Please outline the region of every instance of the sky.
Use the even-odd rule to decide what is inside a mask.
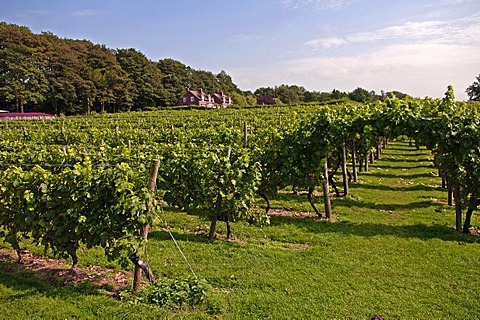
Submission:
[[[169,57],[197,69],[206,70],[217,73],[224,69],[241,89],[253,91],[260,87],[272,87],[284,84],[301,86],[310,91],[330,91],[334,89],[349,92],[358,87],[377,92],[397,90],[418,97],[442,97],[450,84],[454,86],[457,99],[467,100],[465,90],[480,74],[480,0],[129,0],[0,0],[0,21],[29,27],[33,33],[51,32],[63,38],[86,39],[113,49],[136,48],[154,62]]]

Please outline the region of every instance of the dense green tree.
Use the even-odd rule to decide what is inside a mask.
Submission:
[[[213,93],[217,93],[223,90],[222,89],[216,77],[212,72],[203,70],[192,70],[191,78],[189,78],[192,89],[202,88],[206,92]]]
[[[409,95],[405,93],[398,91],[393,90],[395,91],[390,91],[386,93],[386,96],[390,98],[395,97],[399,99],[404,99],[409,97]]]
[[[220,70],[222,71],[216,75],[216,78],[220,87],[220,89],[224,92],[229,94],[233,94],[234,92],[239,93],[241,93],[236,84],[234,84],[232,79],[230,75],[228,75],[224,70]]]
[[[357,88],[348,94],[348,98],[354,101],[365,103],[367,103],[373,101],[374,93],[370,92],[365,89],[358,87]]]
[[[480,101],[480,75],[476,77],[476,81],[474,81],[472,85],[469,86],[466,90],[466,92],[469,98],[469,100],[474,101]]]
[[[33,103],[37,104],[46,99],[45,95],[48,90],[48,83],[42,70],[41,47],[36,35],[32,34],[27,28],[2,23],[0,26],[0,96],[7,101],[14,102],[18,112],[24,112],[24,106],[29,103]]]
[[[256,97],[263,96],[267,96],[276,97],[276,93],[274,89],[270,87],[259,87],[261,88],[257,88],[254,93]]]
[[[109,49],[103,45],[94,45],[89,47],[87,64],[91,69],[91,79],[95,86],[96,93],[94,102],[99,109],[100,112],[106,112],[106,105],[113,104],[116,100],[114,88],[117,83],[121,82],[124,72],[118,63],[114,54],[113,50]]]
[[[322,102],[327,101],[332,99],[331,94],[332,93],[327,92],[311,91],[307,91],[304,93],[304,97],[303,101],[306,102]]]
[[[257,97],[250,91],[245,91],[244,90],[243,95],[245,98],[246,102],[246,106],[252,106],[257,104]],[[234,103],[235,104],[236,104],[235,100]]]
[[[163,88],[165,89],[164,100],[164,104],[168,106],[176,105],[181,97],[185,94],[186,88],[192,88],[192,84],[189,79],[190,79],[193,73],[192,69],[184,64],[176,60],[167,58],[167,59],[160,60],[157,64],[157,67],[161,70],[163,76],[162,81]]]
[[[132,93],[132,97],[136,108],[142,109],[148,106],[152,106],[165,105],[165,91],[162,83],[163,75],[161,71],[154,62],[150,61],[144,54],[132,48],[126,49],[117,50],[116,57],[123,70],[127,72],[130,79],[133,83],[134,90]]]
[[[282,84],[281,86],[275,87],[276,97],[280,99],[282,103],[287,104],[295,104],[301,101],[296,89],[290,87]]]
[[[348,98],[348,94],[344,92],[342,92],[336,89],[333,89],[331,93],[331,98],[336,100],[337,99],[341,99]]]
[[[61,39],[50,33],[42,33],[45,44],[45,49],[44,53],[45,61],[44,65],[45,75],[49,84],[49,91],[47,95],[46,105],[51,107],[51,109],[47,107],[46,111],[57,114],[64,113],[70,113],[74,112],[76,103],[78,99],[76,89],[81,80],[77,70],[77,60],[75,54],[72,50],[69,41],[65,39]]]
[[[295,85],[290,85],[292,86],[288,86],[288,88],[296,93],[298,97],[298,101],[296,102],[304,101],[304,97],[306,90],[304,87]]]

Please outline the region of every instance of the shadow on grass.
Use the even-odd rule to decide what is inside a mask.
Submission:
[[[363,201],[347,199],[343,199],[342,202],[336,202],[332,204],[335,207],[341,207],[354,208],[354,207],[374,210],[393,211],[399,212],[403,211],[407,212],[412,210],[426,208],[430,207],[435,206],[431,201],[423,201],[415,202],[407,204],[397,204],[375,203]]]
[[[215,239],[209,239],[208,234],[202,233],[190,233],[186,231],[182,233],[171,231],[172,236],[174,237],[175,241],[206,244],[215,245],[222,243],[226,246],[233,247],[239,247],[241,246],[240,242],[235,239],[226,239],[226,233],[222,233],[217,230]],[[160,241],[171,241],[172,239],[169,234],[165,231],[153,231],[149,233],[149,240],[154,239]],[[232,231],[235,238],[235,224],[235,223],[232,223]]]
[[[271,196],[270,196],[269,200],[290,202],[299,203],[303,203],[308,202],[307,196],[307,192],[304,190],[298,190],[297,194],[292,193],[294,192],[286,193],[278,193]]]
[[[386,146],[388,147],[383,150],[390,150],[409,151],[427,151],[429,150],[424,147],[420,147],[418,150],[417,147],[413,145],[409,145],[409,144],[410,143],[398,142],[393,145],[394,144],[389,144]]]
[[[307,231],[320,234],[325,233],[338,233],[350,236],[350,235],[366,237],[383,236],[394,236],[407,239],[414,238],[422,240],[438,239],[445,241],[456,241],[460,245],[466,243],[480,243],[480,238],[473,235],[466,235],[456,232],[452,227],[444,225],[434,225],[430,226],[422,224],[395,226],[376,223],[358,223],[346,222],[332,223],[325,221],[318,221],[318,219],[312,218],[278,217],[271,217],[271,226],[288,224],[292,224]]]
[[[72,285],[66,285],[60,281],[52,280],[45,280],[42,275],[45,271],[19,269],[17,264],[13,261],[0,261],[0,272],[2,275],[0,278],[0,284],[22,293],[0,297],[0,301],[11,301],[40,295],[50,297],[62,299],[70,299],[75,296],[79,297],[86,294],[93,295],[101,295],[101,287],[89,282]],[[65,269],[51,269],[52,273],[63,271]]]
[[[182,233],[177,232],[173,231],[170,231],[174,238],[179,241],[185,241],[203,243],[210,243],[208,242],[214,243],[214,240],[212,240],[208,239],[208,235],[206,234],[194,234],[186,232]],[[171,240],[171,236],[170,235],[167,231],[161,230],[159,231],[151,231],[148,236],[149,239],[154,239],[159,241],[170,240]]]
[[[376,165],[372,165],[373,168],[389,169],[396,170],[402,169],[406,169],[410,170],[411,169],[429,169],[433,170],[436,169],[433,164],[431,165],[423,165],[407,166],[401,165],[403,166],[393,165],[383,164],[380,164]],[[401,162],[409,162],[407,161],[401,160]],[[384,162],[394,162],[392,161],[388,161],[388,160]],[[418,162],[420,161],[416,161],[414,162]],[[424,162],[423,159],[422,162]]]
[[[394,174],[379,172],[374,172],[369,174],[369,176],[377,177],[381,178],[398,179],[402,178],[405,179],[428,178],[434,177],[429,173],[409,174]]]
[[[386,155],[379,161],[387,163],[389,162],[394,163],[406,162],[404,163],[416,163],[427,162],[431,162],[431,161],[424,157],[417,159],[407,158],[403,158],[407,156],[408,155],[396,154],[388,154],[390,155]],[[378,164],[377,166],[377,162],[374,163],[376,164],[370,165],[373,167],[378,166],[382,166],[384,164]],[[402,157],[401,159],[397,159],[396,157]],[[399,167],[397,166],[393,166],[397,168]]]
[[[376,185],[364,184],[358,186],[358,189],[376,190],[387,191],[432,191],[445,190],[447,189],[443,189],[440,187],[436,187],[425,185],[400,186],[394,186],[396,187],[384,185]],[[351,190],[355,190],[356,189],[356,185],[351,184]]]

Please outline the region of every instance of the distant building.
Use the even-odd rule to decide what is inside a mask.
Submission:
[[[264,96],[257,96],[257,104],[260,105],[274,105],[276,104],[276,100],[271,96],[267,95],[262,95]]]
[[[26,112],[22,113],[14,112],[2,112],[4,111],[0,112],[0,120],[30,120],[47,119],[51,119],[56,117],[54,115],[38,112]]]
[[[228,107],[232,104],[232,100],[230,96],[226,96],[223,92],[218,93],[220,94],[214,94],[212,95],[214,102],[215,105],[219,105],[223,108],[227,108]]]
[[[224,108],[229,107],[233,102],[230,96],[226,96],[222,91],[218,94],[208,94],[204,92],[202,88],[195,90],[189,90],[189,88],[183,98],[179,101],[178,105],[187,105],[204,106],[208,108],[213,108],[217,106]]]

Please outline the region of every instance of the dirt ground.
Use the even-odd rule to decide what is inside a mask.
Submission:
[[[76,285],[89,282],[95,288],[107,290],[112,295],[119,290],[129,286],[128,279],[132,279],[133,275],[98,266],[88,266],[84,268],[79,268],[76,274],[71,271],[71,262],[64,259],[51,258],[40,254],[34,254],[25,250],[23,255],[24,263],[22,264],[17,263],[17,256],[15,251],[10,249],[0,248],[0,272],[5,273],[15,273],[26,277],[40,280],[59,285]]]

